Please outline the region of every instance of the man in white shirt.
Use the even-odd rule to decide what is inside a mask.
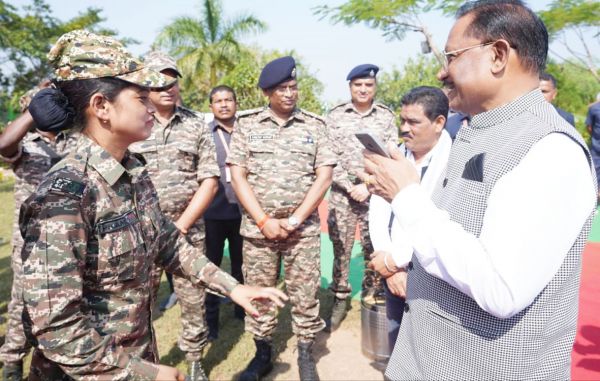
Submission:
[[[569,379],[570,357],[576,331],[581,255],[590,230],[596,204],[596,183],[588,149],[581,137],[545,100],[539,88],[539,74],[545,66],[548,46],[548,34],[542,21],[519,0],[487,0],[470,2],[460,8],[446,44],[446,62],[438,76],[448,90],[450,107],[471,116],[470,124],[462,128],[453,145],[444,178],[435,188],[432,198],[423,190],[413,165],[395,149],[392,160],[365,152],[369,190],[391,202],[396,219],[411,238],[414,254],[409,269],[405,312],[395,348],[385,374],[391,379]],[[380,258],[371,266],[383,273],[394,271],[408,263],[386,263]]]
[[[446,166],[452,142],[450,135],[444,127],[449,109],[447,97],[441,89],[427,86],[421,86],[412,89],[401,98],[402,109],[400,114],[401,120],[400,129],[403,140],[400,150],[413,165],[421,176],[421,185],[430,194],[443,174]],[[397,222],[393,221],[391,205],[381,197],[372,195],[369,211],[369,231],[375,252],[371,257],[386,256],[385,260],[399,263],[411,261],[412,249],[410,238]],[[406,280],[406,269],[402,269],[385,278],[386,310],[388,321],[388,340],[391,350],[394,346],[403,315]]]

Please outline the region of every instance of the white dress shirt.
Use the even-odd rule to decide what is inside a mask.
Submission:
[[[437,208],[431,200],[429,191],[419,184],[410,185],[397,194],[392,202],[392,208],[401,227],[410,238],[414,252],[421,265],[428,273],[443,280],[475,300],[482,309],[499,318],[507,318],[515,315],[527,307],[549,282],[562,264],[566,254],[574,243],[596,202],[596,197],[589,164],[582,149],[566,135],[555,133],[543,138],[535,144],[517,166],[497,181],[489,196],[481,233],[479,237],[465,231],[461,225],[450,220],[448,213]],[[397,266],[404,266],[406,262],[396,261]]]
[[[413,253],[413,246],[410,240],[410,236],[404,231],[399,223],[394,219],[390,231],[389,224],[392,213],[392,208],[390,204],[382,198],[376,195],[372,195],[370,200],[369,213],[369,233],[375,251],[385,251],[390,253],[395,263],[402,267],[410,261]],[[413,154],[410,150],[406,149],[406,157],[410,162],[414,164],[418,173],[422,173],[422,168],[427,167],[427,169],[421,180],[421,186],[429,196],[432,194],[436,184],[445,171],[452,143],[449,133],[444,129],[436,144],[417,165],[415,161]]]

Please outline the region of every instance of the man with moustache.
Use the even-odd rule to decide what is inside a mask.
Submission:
[[[300,380],[319,380],[312,349],[316,333],[323,329],[324,323],[319,316],[319,300],[316,295],[320,287],[320,224],[317,207],[330,186],[335,157],[331,150],[327,127],[321,117],[296,107],[298,99],[298,89],[295,60],[289,56],[270,61],[262,70],[258,84],[269,101],[269,106],[238,117],[238,123],[232,136],[230,152],[227,162],[230,166],[233,186],[240,203],[244,208],[241,230],[244,240],[243,263],[244,281],[249,285],[277,285],[281,264],[283,264],[285,286],[291,302],[292,328],[298,339],[298,365]],[[240,376],[241,381],[259,379],[272,370],[272,336],[277,324],[277,311],[273,304],[256,303],[261,316],[246,316],[246,330],[254,335],[257,353]]]
[[[331,110],[327,118],[327,124],[330,130],[334,150],[338,158],[338,165],[334,168],[333,181],[329,199],[328,224],[329,235],[334,247],[334,258],[332,282],[330,288],[334,295],[334,302],[327,321],[327,328],[331,331],[336,330],[346,316],[351,292],[349,280],[350,262],[357,224],[360,226],[360,236],[363,254],[366,258],[373,250],[368,231],[368,222],[369,194],[366,185],[362,183],[363,167],[361,151],[363,147],[354,134],[360,131],[370,131],[384,142],[398,143],[398,133],[394,113],[387,107],[380,103],[374,101],[377,87],[376,76],[379,69],[376,65],[363,64],[355,67],[347,75],[351,97],[351,101],[338,105]],[[365,299],[372,299],[380,283],[380,278],[373,272],[366,268],[362,286]]]
[[[218,188],[219,168],[216,161],[216,153],[212,137],[203,119],[194,112],[176,104],[179,100],[179,87],[176,81],[169,89],[150,92],[150,99],[156,110],[154,115],[155,121],[150,137],[144,141],[135,143],[128,148],[133,152],[141,154],[146,161],[146,168],[157,190],[161,209],[166,216],[171,219],[191,244],[200,251],[205,251],[203,214],[212,200]],[[191,380],[203,380],[207,379],[201,364],[202,352],[207,343],[207,329],[205,321],[205,290],[199,290],[188,280],[182,277],[173,276],[174,286],[181,309],[182,332],[178,342],[179,348],[185,353]],[[159,51],[152,51],[145,56],[144,63],[151,68],[173,78],[181,77],[173,58]],[[155,299],[163,269],[156,267],[153,272],[154,282],[153,294]]]
[[[221,85],[212,89],[209,95],[209,106],[215,118],[208,125],[216,148],[217,160],[220,169],[219,188],[212,202],[204,214],[206,234],[206,255],[214,263],[220,267],[222,260],[225,241],[228,240],[228,249],[231,262],[231,274],[238,282],[243,283],[242,266],[242,254],[243,238],[240,234],[241,214],[239,205],[231,184],[231,175],[230,170],[226,165],[226,160],[229,150],[231,135],[234,129],[236,119],[237,103],[236,95],[232,87]],[[206,296],[206,319],[209,331],[208,336],[209,341],[217,340],[218,335],[220,298],[209,292]],[[234,315],[237,319],[243,319],[245,315],[243,309],[236,305]]]
[[[452,140],[445,127],[448,110],[448,98],[439,88],[421,86],[412,89],[401,98],[400,129],[403,140],[400,151],[415,167],[420,175],[422,187],[430,194],[445,171]],[[373,195],[370,202],[369,213],[369,231],[375,251],[372,257],[387,256],[387,261],[408,262],[412,256],[412,249],[410,245],[410,238],[395,220],[390,204],[377,195]],[[403,316],[407,269],[402,269],[385,277],[386,313],[388,321],[388,343],[392,352]]]
[[[462,128],[452,147],[446,173],[430,197],[419,183],[419,175],[412,164],[394,149],[391,159],[365,152],[370,190],[391,202],[396,219],[410,237],[414,255],[406,264],[375,257],[373,267],[385,275],[405,266],[409,269],[405,312],[397,341],[386,372],[388,379],[569,379],[571,355],[577,325],[578,294],[582,252],[590,230],[596,204],[596,183],[591,157],[584,141],[574,128],[558,115],[539,90],[539,75],[547,62],[548,34],[543,23],[533,11],[517,0],[481,0],[467,3],[457,11],[457,19],[449,34],[444,54],[447,60],[437,76],[448,89],[450,107],[471,116],[470,124]]]

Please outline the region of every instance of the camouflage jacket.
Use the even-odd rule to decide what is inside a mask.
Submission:
[[[338,166],[334,169],[333,180],[334,184],[348,192],[352,186],[360,183],[359,174],[364,171],[364,166],[362,153],[363,147],[354,134],[359,131],[366,130],[373,132],[386,144],[390,141],[397,145],[399,136],[395,114],[387,107],[379,103],[375,102],[366,114],[360,114],[351,102],[338,105],[331,110],[326,119],[330,132],[333,147],[338,159]]]
[[[157,120],[154,124],[151,136],[144,141],[135,143],[130,146],[130,151],[141,154],[146,161],[146,168],[157,190],[161,209],[165,215],[175,221],[179,218],[186,208],[203,180],[212,177],[219,177],[220,173],[216,157],[216,151],[212,135],[202,117],[188,109],[177,107],[174,115],[166,126],[162,126]],[[201,217],[189,230],[188,239],[194,242],[204,238],[204,222]]]
[[[20,207],[23,201],[32,194],[53,165],[57,164],[68,152],[76,147],[77,141],[80,134],[77,132],[60,132],[54,141],[48,139],[36,132],[31,132],[26,134],[20,143],[17,154],[9,158],[0,157],[2,159],[10,164],[15,176],[14,192],[15,208],[12,239],[11,243],[13,247],[18,249],[22,246],[23,242],[22,238],[19,232],[18,220]]]
[[[204,285],[227,295],[237,284],[236,280],[221,270],[188,243],[171,221],[162,215],[154,187],[140,159],[128,153],[120,163],[94,142],[82,135],[78,148],[54,167],[31,197],[23,203],[20,218],[20,228],[26,242],[22,253],[23,273],[24,326],[33,343],[48,361],[44,366],[44,373],[57,372],[48,379],[57,379],[62,372],[75,379],[152,380],[157,370],[150,362],[158,361],[152,325],[151,268],[154,263],[177,275],[187,277],[196,285]]]
[[[260,205],[267,214],[275,218],[288,218],[302,202],[316,178],[316,168],[323,166],[335,166],[336,158],[332,150],[327,128],[322,118],[309,112],[297,109],[282,128],[277,124],[268,108],[252,111],[238,115],[238,124],[232,135],[229,155],[226,163],[244,167],[247,171],[247,179]],[[298,229],[301,236],[320,235],[319,217],[316,209],[311,215]],[[243,236],[254,238],[264,238],[253,219],[244,211],[240,232]]]

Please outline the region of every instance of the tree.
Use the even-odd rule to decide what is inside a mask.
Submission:
[[[420,20],[419,15],[433,10],[440,10],[446,13],[456,10],[463,0],[447,0],[443,1],[435,0],[350,0],[337,7],[319,6],[314,8],[314,13],[324,18],[329,17],[332,22],[350,25],[363,22],[369,27],[382,30],[385,37],[392,39],[402,40],[407,32],[415,32],[423,34],[425,41],[423,52],[432,51],[440,64],[444,63],[444,57],[433,41],[429,28]]]
[[[587,111],[589,104],[595,101],[595,97],[600,91],[600,83],[595,80],[593,75],[589,71],[585,69],[577,62],[568,61],[558,63],[551,60],[547,66],[547,71],[555,77],[557,81],[558,94],[554,102],[555,105],[574,114],[576,119],[576,126],[579,132],[587,139],[589,139],[589,134],[584,124]]]
[[[301,59],[293,52],[264,51],[256,47],[250,48],[241,46],[240,52],[236,59],[236,65],[230,70],[224,73],[218,84],[223,84],[232,87],[236,92],[239,110],[244,110],[262,107],[266,104],[266,99],[261,90],[257,85],[261,70],[264,65],[275,58],[287,55],[295,56],[296,61],[299,92],[299,107],[319,114],[323,112],[323,107],[319,99],[323,86],[303,63]],[[197,90],[192,92],[182,91],[184,103],[192,108],[208,112],[208,90],[204,93]]]
[[[596,81],[600,82],[600,74],[598,68],[598,58],[593,55],[589,44],[598,44],[600,33],[600,3],[592,0],[555,0],[550,5],[549,10],[538,12],[549,32],[551,39],[562,44],[573,58],[570,63],[587,69],[595,79]],[[579,51],[571,39],[567,39],[568,32],[572,36],[576,36],[580,43]],[[552,54],[563,60],[566,59],[551,49]]]
[[[421,55],[414,59],[410,57],[405,64],[400,70],[395,67],[389,72],[382,73],[378,79],[378,99],[397,113],[399,113],[401,106],[401,98],[411,89],[418,86],[430,86],[439,87],[441,83],[437,80],[436,75],[440,68],[440,66],[434,57],[428,57]]]
[[[200,18],[185,16],[179,17],[162,29],[155,42],[155,46],[165,48],[177,59],[183,75],[182,87],[186,90],[194,91],[205,94],[217,84],[226,71],[231,70],[237,63],[238,58],[243,50],[238,38],[246,34],[264,31],[267,25],[251,15],[243,15],[231,20],[224,19],[221,2],[220,0],[203,0]]]
[[[65,21],[61,21],[52,16],[52,12],[49,5],[42,0],[33,0],[31,5],[23,7],[23,12],[19,12],[14,6],[0,0],[0,85],[2,89],[0,93],[0,109],[5,110],[10,113],[17,109],[19,97],[46,77],[51,76],[52,70],[47,61],[46,56],[52,45],[61,35],[71,30],[85,28],[92,31],[104,34],[115,35],[115,31],[103,28],[98,25],[106,20],[101,16],[101,8],[89,8],[72,19]],[[3,119],[7,120],[7,115],[3,115]],[[125,42],[133,42],[126,38]]]

